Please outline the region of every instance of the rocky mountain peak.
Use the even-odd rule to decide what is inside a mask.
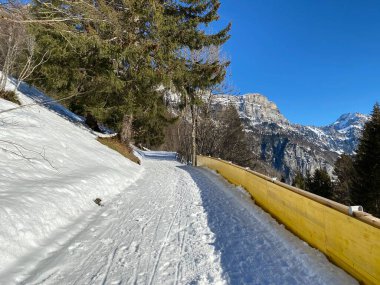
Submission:
[[[216,108],[225,107],[231,104],[237,108],[239,115],[248,125],[253,125],[263,123],[274,123],[282,125],[283,124],[289,124],[289,122],[281,113],[278,108],[276,104],[268,100],[268,98],[263,95],[256,93],[250,93],[242,95],[215,95],[212,99],[212,105]]]
[[[348,113],[341,115],[334,123],[329,126],[332,127],[337,131],[347,129],[345,128],[354,127],[363,128],[364,124],[368,121],[369,117],[366,115],[358,113]]]

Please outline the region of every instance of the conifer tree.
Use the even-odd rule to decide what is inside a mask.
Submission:
[[[370,120],[365,124],[362,136],[359,142],[357,153],[354,163],[355,174],[352,185],[351,194],[351,201],[355,204],[364,206],[364,210],[380,218],[380,107],[378,103],[376,103],[373,108]]]
[[[185,101],[191,106],[195,128],[196,122],[196,105],[200,103],[199,96],[201,91],[221,82],[224,78],[227,62],[222,62],[218,57],[210,58],[210,51],[224,43],[228,38],[229,25],[218,33],[210,34],[203,28],[219,18],[217,12],[220,5],[219,0],[114,0],[80,1],[58,0],[34,0],[32,8],[36,24],[34,30],[40,54],[47,49],[50,53],[48,62],[38,69],[31,82],[58,98],[73,97],[66,104],[83,114],[89,112],[111,127],[121,130],[125,115],[133,119],[134,132],[138,141],[148,144],[158,144],[162,141],[163,125],[169,121],[162,99],[164,89],[173,86],[186,97]]]
[[[332,199],[336,201],[347,205],[351,204],[350,199],[350,191],[353,177],[355,176],[355,172],[353,164],[353,158],[348,155],[342,154],[335,163],[334,168],[334,174],[337,178],[334,184],[333,195]]]
[[[121,129],[124,116],[131,116],[137,140],[147,144],[159,144],[162,140],[162,127],[167,120],[161,92],[158,87],[167,81],[169,70],[174,62],[175,52],[178,47],[170,42],[173,38],[164,36],[170,23],[164,17],[164,6],[162,1],[157,0],[91,1],[45,1],[35,0],[33,10],[37,20],[46,24],[36,26],[35,33],[41,50],[48,48],[51,53],[48,62],[38,70],[33,83],[59,98],[72,95],[73,99],[66,103],[72,108],[83,113],[90,112],[109,126],[117,130]],[[63,21],[53,22],[58,19]]]
[[[308,191],[317,195],[330,199],[332,196],[332,191],[333,189],[331,179],[326,170],[324,169],[316,169],[312,177],[310,185]]]
[[[306,171],[305,182],[305,190],[310,192],[311,191],[310,188],[311,190],[312,180],[312,176],[309,170]]]
[[[306,188],[306,184],[305,179],[300,171],[297,171],[294,179],[292,183],[292,186],[305,190]]]

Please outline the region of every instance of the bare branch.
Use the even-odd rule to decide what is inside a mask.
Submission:
[[[0,143],[13,147],[16,150],[12,150],[7,148],[3,146],[0,146],[0,149],[4,151],[31,162],[36,159],[36,157],[28,156],[24,153],[27,152],[32,153],[36,155],[44,161],[48,163],[52,168],[56,170],[56,169],[53,165],[46,157],[44,147],[40,152],[33,150],[27,148],[21,145],[11,141],[5,140],[0,139]]]

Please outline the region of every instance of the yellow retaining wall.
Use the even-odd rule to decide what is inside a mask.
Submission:
[[[299,237],[324,253],[334,263],[345,270],[364,284],[380,284],[380,220],[366,213],[355,212],[354,217],[348,214],[348,207],[283,183],[275,181],[266,176],[219,159],[202,156],[198,156],[197,166],[204,166],[217,171],[231,183],[244,187],[252,196],[257,204],[267,211]]]

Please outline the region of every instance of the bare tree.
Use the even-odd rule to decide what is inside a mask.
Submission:
[[[31,18],[28,6],[24,5],[20,2],[13,1],[9,1],[0,5],[0,67],[1,71],[0,86],[0,90],[4,90],[7,80],[10,75],[14,75],[18,78],[18,82],[16,85],[16,89],[19,87],[20,83],[31,75],[35,69],[46,61],[48,53],[47,50],[37,61],[35,51],[36,45],[34,36],[28,31],[29,28],[27,19]]]
[[[19,15],[12,13],[1,5],[0,14],[0,67],[2,72],[0,80],[0,91],[4,90],[7,80],[8,76],[11,74],[15,67],[16,62],[22,50],[25,36],[25,28],[23,24],[12,22],[4,20],[10,18],[17,18]]]
[[[36,44],[34,36],[30,35],[31,34],[26,34],[23,53],[25,54],[25,58],[23,60],[20,64],[19,69],[16,71],[18,80],[16,86],[16,90],[17,90],[20,84],[31,76],[36,69],[41,65],[48,60],[49,51],[47,51],[39,58],[36,57],[35,52]]]
[[[228,60],[221,55],[221,51],[219,46],[210,45],[197,50],[191,50],[186,48],[181,51],[181,57],[185,58],[190,68],[196,73],[191,73],[189,81],[184,84],[186,86],[184,89],[185,103],[190,110],[192,130],[191,133],[191,157],[192,165],[196,167],[197,147],[197,128],[199,113],[199,106],[203,104],[205,99],[213,94],[216,89],[217,89],[224,85],[213,79],[219,78],[222,73],[221,69],[228,65]],[[206,66],[211,66],[216,68],[210,78],[208,78],[209,82],[203,82],[203,75],[202,68]],[[219,83],[212,84],[213,80],[214,81]],[[209,72],[207,76],[210,76]]]

